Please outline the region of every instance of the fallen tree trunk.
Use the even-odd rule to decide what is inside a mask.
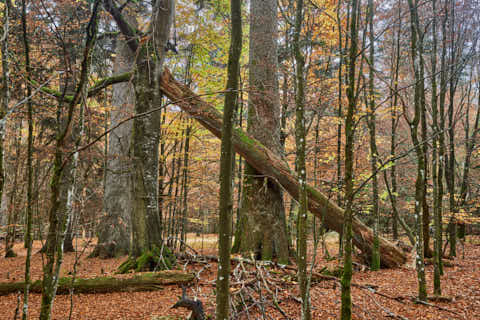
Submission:
[[[160,272],[140,274],[132,278],[123,278],[103,277],[87,279],[77,279],[72,283],[72,278],[66,277],[60,279],[58,285],[57,294],[69,294],[71,288],[76,293],[100,293],[146,291],[152,291],[161,289],[164,285],[179,284],[185,284],[195,279],[193,274],[176,271],[162,271]],[[24,291],[25,282],[12,282],[10,283],[0,283],[0,296]],[[31,284],[30,288],[30,292],[35,293],[42,293],[42,284],[40,279]]]
[[[294,199],[298,199],[299,184],[298,178],[290,169],[287,163],[269,150],[259,142],[245,134],[241,129],[237,128],[233,133],[233,142],[235,150],[250,164],[265,175],[277,181]],[[160,85],[163,92],[167,97],[189,114],[217,137],[221,138],[222,115],[213,107],[188,88],[175,80],[166,68]],[[339,207],[327,197],[313,187],[308,186],[308,200],[309,210],[317,216],[324,219],[327,227],[338,232],[342,231],[344,219],[344,210]],[[357,219],[353,220],[353,242],[365,255],[366,261],[370,261],[372,251],[373,231]],[[380,247],[381,263],[383,267],[395,267],[406,263],[406,255],[388,240],[380,237]],[[100,89],[115,83],[127,81],[131,78],[131,73],[127,72],[117,77],[108,78],[97,82],[93,89],[89,91],[89,96],[96,94]],[[41,90],[58,97],[61,93],[45,87]]]
[[[291,171],[287,163],[256,140],[250,137],[237,127],[233,133],[232,141],[236,152],[242,156],[247,162],[265,175],[277,181],[294,199],[298,200],[299,188],[298,177]],[[176,81],[166,68],[160,84],[162,92],[171,100],[217,137],[221,138],[222,115],[212,106],[203,100],[186,86]],[[308,186],[308,202],[309,210],[317,216],[324,219],[327,227],[338,232],[342,231],[344,219],[344,211],[323,194],[311,186]],[[373,242],[373,231],[358,219],[353,220],[353,242],[367,257],[371,257]],[[406,255],[388,240],[380,237],[380,251],[382,267],[395,267],[406,263]]]

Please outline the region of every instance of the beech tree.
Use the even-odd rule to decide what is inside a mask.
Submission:
[[[280,143],[280,107],[278,81],[277,38],[277,2],[273,0],[252,0],[250,4],[250,27],[249,84],[249,100],[247,130],[250,134],[278,155],[282,155],[282,147]],[[271,260],[275,257],[282,263],[287,263],[289,258],[289,250],[282,190],[278,183],[261,173],[247,163],[244,170],[243,196],[240,214],[239,251],[245,254],[254,253],[258,259]]]
[[[130,156],[130,148],[132,141],[132,122],[130,121],[120,126],[116,127],[119,122],[134,113],[135,97],[133,79],[131,78],[126,82],[113,84],[112,107],[110,111],[110,128],[115,128],[109,133],[108,138],[107,160],[105,170],[105,192],[103,201],[105,213],[101,218],[97,231],[98,235],[98,243],[92,255],[107,258],[128,253],[130,248],[130,239],[131,223],[130,214],[132,210],[131,192],[124,192],[131,189],[131,182],[132,162]],[[128,46],[126,36],[120,35],[117,40],[115,63],[113,72],[117,76],[134,69],[136,54]],[[123,15],[133,28],[137,28],[137,22],[132,7],[128,6],[123,9]]]
[[[364,300],[352,286],[386,298],[379,286],[381,281],[394,285],[394,270],[378,272],[369,286],[354,281],[354,272],[401,267],[402,279],[409,274],[419,287],[405,285],[400,289],[423,303],[435,305],[454,284],[441,276],[450,265],[442,259],[448,248],[455,264],[467,264],[454,255],[470,253],[472,246],[461,238],[473,229],[467,224],[480,222],[475,208],[480,196],[478,179],[480,108],[479,55],[478,8],[476,1],[352,1],[252,0],[245,9],[241,1],[107,0],[6,2],[0,3],[0,46],[2,57],[0,104],[0,237],[6,244],[1,256],[22,256],[26,247],[25,281],[0,283],[0,291],[8,305],[14,305],[15,292],[22,291],[15,318],[22,307],[24,320],[32,314],[32,295],[41,293],[40,320],[60,316],[51,311],[56,294],[70,293],[73,306],[75,292],[82,293],[157,289],[166,283],[184,284],[195,278],[182,272],[155,272],[174,267],[175,261],[186,261],[183,269],[198,272],[195,281],[216,289],[198,295],[221,320],[242,314],[270,316],[269,302],[285,318],[311,319],[326,313],[318,308],[318,285],[309,297],[312,278],[340,283],[338,314],[343,320],[357,316],[356,299]],[[123,264],[105,271],[108,260],[103,260],[100,273],[154,271],[127,279],[96,275],[90,279],[77,279],[77,267],[83,253],[102,258],[126,256]],[[277,273],[280,268],[297,282],[301,308],[284,308],[279,299],[289,289]],[[379,299],[377,313],[369,307],[371,316],[411,317],[405,309],[388,309]],[[186,287],[176,307],[189,304],[199,310],[203,304],[187,298]],[[326,258],[317,262],[318,221]],[[460,304],[452,300],[450,308],[438,309],[440,314],[457,312]],[[340,263],[330,260],[333,241],[339,248]],[[207,268],[216,281],[204,283],[200,275]],[[196,269],[197,258],[215,261]],[[43,265],[43,280],[36,280],[39,260]],[[242,35],[242,21],[249,21],[249,35]],[[204,310],[194,311],[193,317],[206,318]],[[8,259],[8,267],[23,258]],[[418,316],[421,307],[410,304]],[[325,268],[335,265],[334,276]],[[237,232],[232,249],[232,228]],[[427,283],[432,278],[433,297]],[[32,249],[44,246],[37,256]],[[64,255],[84,244],[82,250]]]
[[[154,249],[162,247],[161,228],[158,206],[158,162],[160,117],[158,112],[150,112],[161,101],[158,90],[158,83],[163,66],[166,44],[170,35],[174,9],[174,2],[170,0],[155,1],[152,8],[152,19],[150,27],[151,37],[144,43],[138,42],[138,31],[128,23],[119,9],[112,0],[105,0],[104,4],[106,9],[112,16],[126,40],[127,45],[135,57],[134,87],[135,95],[135,115],[149,113],[148,116],[134,118],[131,152],[133,170],[130,187],[132,235],[131,256],[133,264],[128,262],[120,268],[126,271],[131,268],[143,268],[137,265],[136,259]],[[149,48],[154,48],[154,61],[150,53]]]

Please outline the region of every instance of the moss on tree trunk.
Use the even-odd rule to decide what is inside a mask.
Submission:
[[[131,256],[123,263],[118,267],[117,273],[122,274],[128,273],[131,269],[137,272],[147,271],[164,270],[170,270],[175,264],[176,260],[175,256],[169,248],[165,247],[161,249],[155,246],[154,246],[152,250],[145,251],[145,252],[136,258]]]
[[[244,133],[241,129],[236,128],[232,137],[235,150],[260,172],[267,176],[271,177],[285,189],[294,199],[298,199],[299,184],[296,175],[292,173],[286,162],[259,142]],[[187,87],[176,81],[166,69],[161,80],[160,86],[163,93],[215,135],[221,137],[222,116],[215,108],[204,101]],[[309,211],[321,218],[324,217],[326,226],[338,232],[343,229],[344,217],[344,210],[339,207],[326,196],[311,186],[307,185]],[[383,267],[396,267],[406,262],[406,255],[392,243],[382,237],[379,237],[381,262]],[[353,242],[367,257],[371,257],[373,238],[373,231],[356,218],[353,218]]]

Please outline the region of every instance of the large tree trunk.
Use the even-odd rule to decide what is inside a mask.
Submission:
[[[133,124],[132,147],[132,158],[134,170],[132,174],[131,196],[132,200],[132,207],[131,214],[133,241],[132,245],[131,256],[136,258],[157,246],[160,247],[162,241],[161,222],[158,209],[158,163],[160,120],[160,112],[155,112],[146,117],[135,118]],[[170,33],[170,29],[173,20],[174,4],[173,0],[158,0],[152,10],[152,28],[154,45],[157,49],[155,62],[152,61],[147,44],[141,46],[136,53],[135,95],[136,97],[135,114],[151,111],[156,103],[161,101],[157,86],[157,81],[160,76],[164,57],[164,50]]]
[[[277,2],[273,0],[252,0],[250,4],[250,28],[249,101],[248,122],[247,129],[248,133],[277,154],[281,154],[282,148],[280,141],[280,105],[278,88],[277,65]],[[247,164],[245,171],[244,190],[242,202],[240,232],[240,253],[254,252],[259,259],[270,260],[275,256],[283,263],[288,262],[289,250],[285,214],[282,191],[279,185],[271,179],[262,175],[255,167]]]
[[[287,163],[275,153],[271,151],[262,144],[246,134],[242,130],[237,128],[234,132],[232,138],[235,151],[242,156],[257,170],[281,185],[293,198],[298,199],[299,184],[297,176],[292,173]],[[204,101],[187,87],[176,81],[167,69],[165,70],[160,83],[160,87],[163,93],[217,137],[221,137],[222,116],[214,107]],[[340,208],[326,196],[311,186],[307,186],[309,210],[318,217],[324,216],[326,226],[338,232],[342,230],[344,219],[344,210]],[[367,257],[371,257],[373,234],[372,230],[360,221],[354,218],[352,227],[353,231],[353,242]],[[396,267],[406,262],[406,255],[386,239],[380,237],[380,253],[382,265],[386,267]]]
[[[130,224],[131,200],[130,193],[126,191],[130,189],[130,182],[131,160],[129,154],[133,122],[129,121],[110,132],[108,139],[108,143],[105,192],[104,197],[104,205],[105,213],[101,218],[98,228],[98,243],[92,255],[107,258],[127,254],[130,247]],[[118,122],[133,114],[135,102],[135,94],[132,81],[121,83],[113,85],[111,117],[110,127],[116,126]],[[119,74],[129,71],[133,68],[135,61],[135,54],[127,47],[125,39],[119,39],[116,51],[117,55],[114,66],[114,73]],[[129,23],[135,26],[135,19],[131,18]]]
[[[159,112],[152,112],[153,106],[160,103],[161,94],[158,86],[165,54],[165,50],[173,19],[174,7],[174,0],[157,0],[152,7],[152,22],[149,28],[154,34],[146,41],[138,42],[136,32],[125,19],[120,10],[112,0],[104,0],[104,7],[113,17],[122,33],[126,36],[128,47],[135,56],[134,86],[135,94],[135,115],[151,112],[146,116],[134,117],[131,149],[131,156],[133,169],[130,188],[131,206],[132,243],[130,255],[133,260],[162,246],[162,228],[158,208],[158,160],[160,125],[160,119]],[[152,46],[156,50],[151,50]]]

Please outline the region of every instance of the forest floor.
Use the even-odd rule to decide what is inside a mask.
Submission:
[[[427,305],[415,304],[414,299],[417,293],[416,271],[409,266],[372,272],[360,266],[354,275],[353,282],[360,286],[352,287],[354,319],[480,319],[480,237],[468,238],[463,250],[459,245],[459,257],[451,261],[452,266],[446,267],[442,282],[442,294],[451,298],[450,302],[431,302]],[[133,319],[166,320],[185,319],[190,311],[171,308],[182,294],[182,289],[174,285],[149,292],[127,292],[103,294],[74,294],[72,299],[67,295],[58,295],[54,304],[53,319],[67,319],[73,302],[72,319]],[[235,274],[231,291],[235,299],[237,319],[300,319],[299,293],[294,271],[265,266],[254,266],[242,263],[231,263]],[[177,268],[198,274],[199,279],[187,289],[187,295],[202,300],[207,315],[213,315],[215,311],[215,294],[216,262],[202,261],[180,260]],[[85,248],[78,260],[75,253],[66,253],[61,274],[68,275],[77,259],[77,277],[84,278],[113,275],[117,267],[124,261],[125,257],[105,260],[87,257],[95,243],[82,240],[78,242],[80,252]],[[311,283],[311,295],[313,319],[338,319],[340,307],[340,284],[334,280],[319,280]],[[19,242],[15,246],[16,258],[5,259],[0,245],[0,282],[23,281],[26,250]],[[192,233],[188,244],[205,255],[216,255],[216,237],[212,235],[196,237]],[[18,304],[17,293],[0,297],[0,319],[13,319]],[[339,261],[325,259],[319,245],[315,271],[335,267]],[[34,280],[42,278],[42,255],[37,253],[33,256],[31,272]],[[30,294],[30,319],[38,318],[40,303],[40,294]],[[432,292],[433,266],[426,265],[428,292]],[[332,237],[326,241],[331,255],[336,253],[336,238]],[[41,243],[36,241],[34,245],[34,253],[41,249]],[[240,310],[243,305],[249,305],[248,311]]]

